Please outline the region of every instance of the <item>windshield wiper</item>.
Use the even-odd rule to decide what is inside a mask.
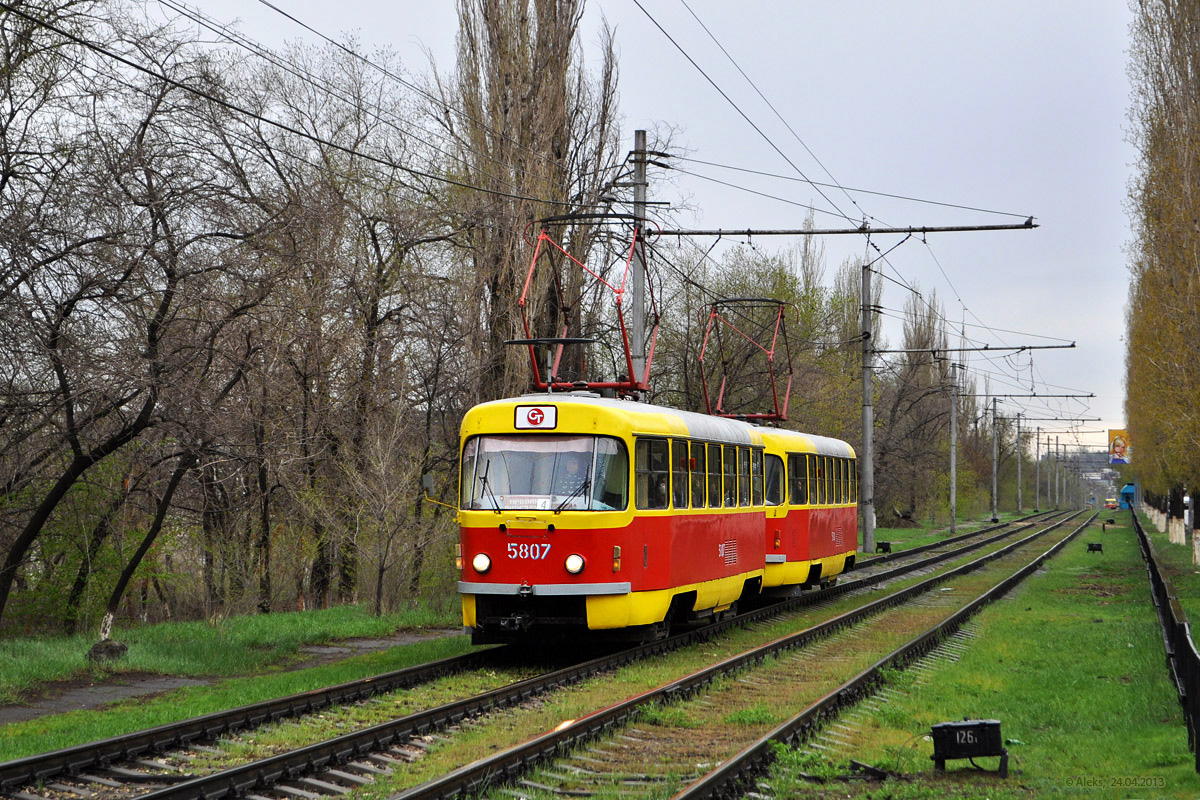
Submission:
[[[492,491],[488,482],[488,475],[490,471],[491,461],[490,459],[485,467],[484,473],[480,478],[481,486],[490,498],[493,503],[493,508],[496,514],[500,514],[500,509],[498,500]]]
[[[562,511],[566,504],[585,491],[590,484],[590,464],[586,471],[580,484],[571,494],[564,498],[562,502],[555,508],[554,513],[557,514]]]

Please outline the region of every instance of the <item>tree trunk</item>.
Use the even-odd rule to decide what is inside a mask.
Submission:
[[[112,503],[96,524],[89,538],[87,551],[78,568],[76,577],[67,600],[64,613],[64,630],[74,633],[76,629],[79,606],[91,572],[91,566],[99,552],[101,546],[111,532],[112,517],[128,497],[128,491],[123,491]]]
[[[155,517],[141,544],[124,569],[109,599],[100,631],[100,640],[104,641],[110,638],[114,618],[125,590],[134,573],[151,547],[160,531],[174,494],[183,477],[196,461],[194,454],[186,452],[181,455],[178,463],[158,504]]]
[[[257,544],[257,560],[260,571],[258,608],[261,613],[269,613],[271,609],[272,582],[271,577],[270,518],[270,494],[268,468],[265,452],[265,433],[263,425],[260,420],[254,426],[254,433],[258,465],[257,476],[257,485],[259,492],[259,536]]]
[[[0,618],[2,618],[13,583],[29,549],[37,538],[52,513],[75,483],[93,466],[134,439],[140,432],[149,427],[149,417],[155,405],[155,395],[153,390],[137,418],[117,434],[87,454],[76,454],[31,516],[11,546],[0,569]]]

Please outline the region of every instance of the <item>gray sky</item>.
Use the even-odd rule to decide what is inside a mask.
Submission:
[[[1121,0],[1007,0],[1003,3],[641,0],[650,17],[632,0],[591,0],[580,35],[587,57],[594,58],[601,15],[617,30],[623,136],[630,148],[635,128],[671,128],[689,158],[781,175],[774,179],[694,163],[676,162],[688,171],[783,199],[769,199],[680,172],[655,190],[654,200],[686,201],[691,210],[674,213],[665,224],[686,228],[799,228],[809,204],[817,208],[817,227],[846,227],[831,202],[856,224],[866,215],[874,226],[1009,224],[1033,215],[1041,228],[1014,232],[941,234],[910,240],[890,254],[884,273],[885,332],[893,347],[899,344],[898,316],[913,286],[927,299],[935,292],[956,332],[964,320],[968,338],[994,347],[1078,343],[1074,350],[1048,350],[1005,357],[964,356],[981,389],[987,376],[995,393],[1092,393],[1095,399],[1004,402],[1001,412],[1037,417],[1101,417],[1082,426],[1079,442],[1102,445],[1104,428],[1123,427],[1124,323],[1129,228],[1125,205],[1135,152],[1126,140],[1129,93],[1126,68],[1130,11]],[[354,31],[366,50],[390,46],[413,75],[428,71],[427,48],[443,72],[453,68],[455,20],[452,0],[347,0],[335,6],[304,0],[274,0],[281,8],[329,36]],[[205,12],[226,22],[240,17],[243,31],[267,45],[286,39],[316,40],[315,36],[254,0],[193,0]],[[855,193],[822,188],[828,199],[798,179],[801,173],[814,181],[1002,212],[1007,216]],[[829,277],[845,256],[865,254],[863,237],[826,237]],[[738,106],[753,126],[700,73],[701,68]],[[786,240],[756,239],[753,247],[782,248]],[[874,240],[884,251],[903,238],[878,236]],[[655,22],[697,63],[693,66]],[[758,96],[759,90],[788,125]],[[758,89],[739,74],[730,56]]]

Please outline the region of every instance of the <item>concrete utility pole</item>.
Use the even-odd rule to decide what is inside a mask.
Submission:
[[[1017,510],[1018,514],[1023,513],[1022,488],[1022,462],[1021,425],[1021,414],[1019,411],[1016,417],[1016,438],[1017,460]]]
[[[956,363],[950,363],[951,392],[950,429],[950,536],[954,536],[956,529],[957,504],[956,497],[956,462],[957,440],[957,409],[958,393],[956,367]]]
[[[1052,464],[1052,457],[1050,445],[1050,440],[1048,435],[1047,440],[1047,504],[1051,506],[1053,494],[1051,484],[1052,476],[1054,472]]]
[[[1057,510],[1060,506],[1060,496],[1061,498],[1060,488],[1062,475],[1060,449],[1059,446],[1059,437],[1055,436],[1055,507]]]
[[[1035,512],[1040,511],[1040,426],[1036,427],[1035,442]]]
[[[863,389],[862,412],[863,442],[862,451],[859,455],[859,466],[861,475],[860,498],[863,515],[863,551],[869,553],[875,550],[874,534],[876,521],[874,501],[873,441],[873,362],[872,319],[871,266],[865,259],[862,269],[861,303],[862,327],[862,383]]]
[[[992,477],[992,509],[991,522],[995,523],[999,521],[998,518],[997,496],[998,488],[998,443],[997,420],[997,398],[992,397],[992,424],[993,454]]]
[[[646,273],[644,229],[647,209],[646,148],[646,130],[636,130],[635,135],[635,146],[633,155],[634,171],[634,213],[637,229],[634,257],[632,261],[632,298],[630,311],[631,329],[631,357],[634,375],[628,376],[635,386],[640,384],[645,377],[645,277]]]

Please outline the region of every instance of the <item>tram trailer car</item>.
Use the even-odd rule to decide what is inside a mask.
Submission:
[[[802,586],[828,582],[853,565],[857,542],[856,483],[853,448],[843,442],[721,418],[584,393],[532,395],[482,404],[467,412],[461,428],[459,581],[464,623],[475,643],[565,641],[643,641],[666,636],[672,624],[699,621],[729,612],[743,594],[792,593]]]

